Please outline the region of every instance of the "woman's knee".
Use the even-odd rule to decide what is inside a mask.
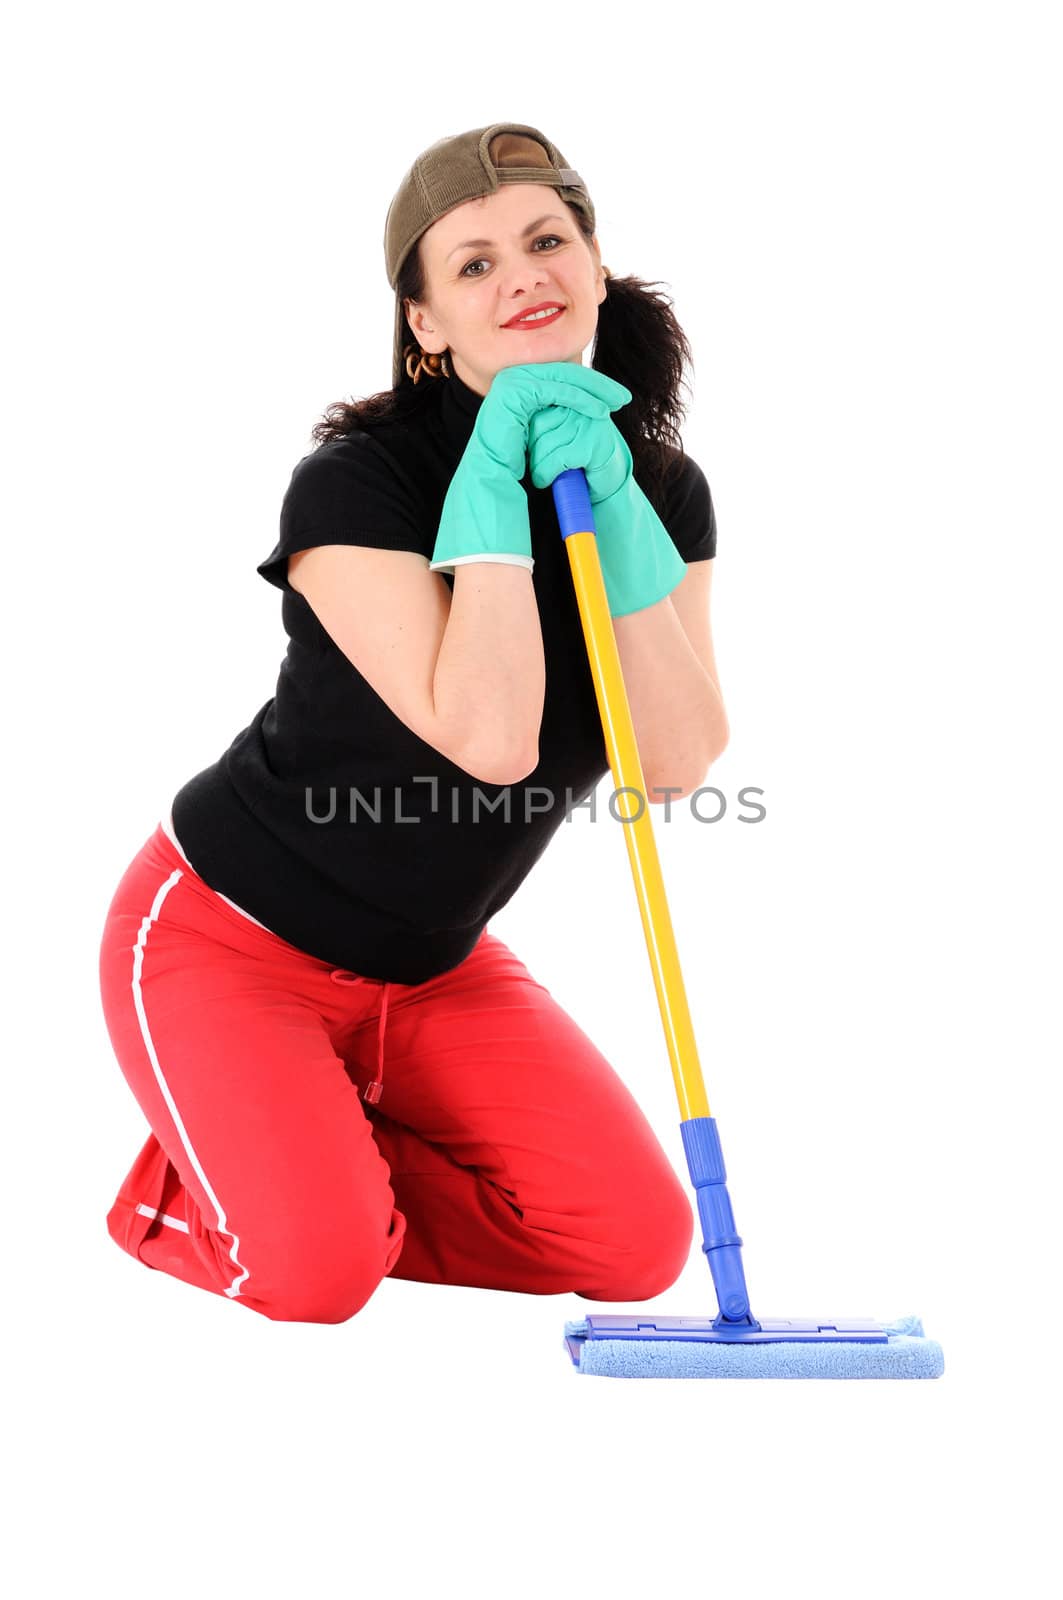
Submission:
[[[694,1235],[694,1212],[686,1190],[670,1166],[665,1174],[655,1173],[645,1186],[633,1187],[628,1191],[632,1204],[625,1210],[621,1236],[617,1240],[619,1249],[612,1283],[598,1293],[583,1297],[617,1300],[642,1300],[652,1298],[668,1289],[680,1276],[689,1258]]]
[[[251,1306],[271,1320],[286,1322],[336,1324],[348,1321],[359,1312],[371,1296],[380,1280],[376,1278],[367,1285],[364,1279],[331,1287],[303,1281],[272,1293],[265,1297],[243,1296]]]
[[[404,1215],[393,1208],[388,1233],[373,1249],[354,1231],[345,1248],[314,1252],[296,1246],[286,1253],[284,1265],[270,1273],[272,1284],[255,1287],[251,1276],[241,1297],[271,1320],[334,1324],[348,1321],[362,1309],[397,1259],[407,1223]]]
[[[255,1286],[251,1278],[243,1288],[239,1297],[272,1321],[337,1324],[350,1320],[368,1301],[384,1275],[380,1259],[370,1262],[361,1257],[346,1270],[316,1270],[305,1267],[293,1268],[290,1274],[278,1276],[272,1284]]]

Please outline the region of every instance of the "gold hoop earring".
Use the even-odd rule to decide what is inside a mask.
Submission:
[[[405,371],[414,383],[418,383],[423,373],[427,373],[431,377],[443,376],[449,378],[452,374],[447,358],[447,352],[437,353],[425,353],[419,345],[409,344],[404,347],[403,353],[405,357]]]

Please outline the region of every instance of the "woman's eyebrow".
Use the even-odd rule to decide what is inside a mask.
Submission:
[[[479,238],[464,241],[449,251],[444,259],[448,259],[456,251],[474,247],[479,248],[492,246],[494,241],[487,239]],[[565,220],[556,214],[546,214],[527,225],[522,231],[521,238],[526,237],[537,229],[545,222],[551,220],[563,221]]]

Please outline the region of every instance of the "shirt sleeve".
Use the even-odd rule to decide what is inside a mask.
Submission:
[[[716,557],[716,525],[714,508],[709,485],[701,466],[689,455],[684,452],[681,468],[673,471],[663,491],[662,502],[656,509],[679,552],[687,563]]]
[[[266,581],[287,593],[294,593],[287,579],[287,558],[299,551],[323,544],[344,544],[413,551],[430,556],[435,530],[429,531],[419,499],[396,462],[367,431],[357,430],[341,439],[328,442],[301,459],[295,467],[281,505],[278,541],[270,555],[255,569]]]

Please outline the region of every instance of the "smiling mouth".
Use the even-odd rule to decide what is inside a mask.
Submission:
[[[564,313],[565,308],[561,307],[550,311],[547,315],[535,316],[516,322],[508,323],[502,326],[507,329],[518,329],[533,328],[550,325]]]

